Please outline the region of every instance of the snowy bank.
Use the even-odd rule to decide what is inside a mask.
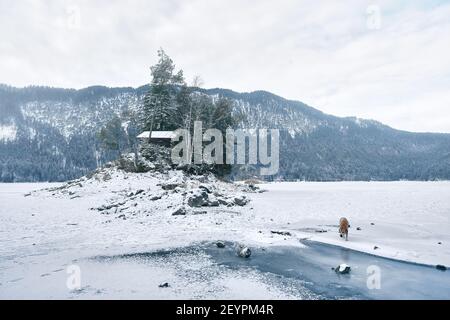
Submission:
[[[298,182],[271,183],[260,186],[269,191],[263,194],[255,194],[251,196],[254,209],[254,213],[257,218],[256,225],[269,226],[275,230],[285,230],[298,239],[306,239],[336,245],[385,257],[412,262],[431,265],[450,265],[450,182],[346,182],[324,183]],[[338,236],[338,225],[340,217],[348,217],[350,225],[348,242]]]

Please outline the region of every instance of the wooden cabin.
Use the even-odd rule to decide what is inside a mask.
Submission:
[[[170,147],[171,145],[172,138],[176,137],[175,136],[175,132],[173,131],[152,131],[152,135],[150,141],[150,143]],[[145,131],[140,134],[136,137],[142,142],[148,142],[149,136],[150,131]]]

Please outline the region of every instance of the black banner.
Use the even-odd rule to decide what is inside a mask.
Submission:
[[[3,313],[10,311],[17,316],[31,311],[35,316],[41,315],[48,317],[56,316],[60,319],[67,316],[79,318],[97,316],[102,317],[106,316],[123,317],[127,319],[144,315],[144,319],[270,319],[311,318],[329,316],[333,318],[348,319],[346,318],[387,317],[394,309],[404,316],[416,316],[420,313],[436,312],[448,310],[450,306],[449,301],[319,301],[252,301],[232,300],[220,301],[216,300],[206,301],[180,301],[176,300],[162,301],[83,301],[4,301],[0,303]]]

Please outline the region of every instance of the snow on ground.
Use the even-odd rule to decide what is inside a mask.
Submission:
[[[99,256],[113,257],[119,255],[182,247],[204,240],[231,239],[243,239],[246,231],[245,225],[250,225],[254,217],[240,206],[230,204],[211,207],[188,208],[185,215],[172,215],[175,210],[185,202],[184,191],[190,196],[198,191],[200,185],[207,185],[211,193],[210,197],[226,201],[243,200],[242,193],[243,187],[201,177],[201,181],[186,177],[179,171],[171,171],[165,175],[155,172],[140,174],[125,173],[114,169],[108,169],[89,179],[81,179],[69,184],[0,184],[0,298],[152,298],[156,299],[173,298],[240,298],[244,299],[265,298],[296,298],[277,287],[272,279],[255,272],[245,272],[238,270],[219,270],[206,258],[179,255],[168,261],[155,262],[150,266],[122,262],[102,264],[92,258]],[[68,290],[66,286],[67,275],[66,270],[72,264],[80,265],[83,276],[83,283],[90,283],[79,290]],[[161,184],[166,185],[182,183],[183,188],[164,190]],[[166,281],[171,282],[171,290],[165,291],[157,286]],[[236,283],[245,283],[247,290],[242,290]],[[48,189],[30,192],[44,187]],[[124,289],[124,278],[127,285]]]
[[[70,184],[0,184],[0,298],[85,298],[90,297],[129,298],[300,298],[275,285],[270,277],[248,271],[232,270],[217,271],[206,256],[194,262],[191,257],[181,255],[171,260],[157,261],[151,266],[127,265],[125,261],[104,265],[92,261],[92,257],[107,257],[181,247],[204,241],[228,240],[253,246],[284,245],[302,246],[298,239],[308,239],[347,247],[382,256],[428,264],[450,265],[450,182],[401,182],[277,183],[260,185],[267,193],[252,192],[238,184],[230,184],[207,177],[191,178],[178,171],[170,171],[166,174],[153,172],[137,174],[127,173],[111,168],[100,172],[89,179],[81,179]],[[103,271],[104,277],[91,276],[90,285],[76,291],[68,291],[65,284],[67,266],[74,263],[80,264],[87,279],[90,270]],[[201,184],[210,189],[210,199],[221,199],[221,205],[193,208],[186,204],[187,199],[199,192]],[[348,243],[338,237],[337,224],[341,216],[348,217],[351,226]],[[129,278],[129,288],[125,289],[113,280],[115,275]],[[243,193],[252,201],[244,206],[231,204],[235,198],[241,199]],[[174,284],[170,291],[165,291],[156,285],[166,281]],[[187,209],[185,215],[173,215],[181,206]],[[103,281],[109,281],[107,292],[102,291]],[[44,191],[30,192],[42,188],[50,188]]]
[[[256,225],[277,230],[289,231],[293,236],[341,246],[385,257],[419,263],[434,265],[440,264],[450,266],[450,182],[339,182],[331,183],[293,182],[285,182],[262,185],[269,192],[252,195]],[[345,217],[350,221],[349,240],[346,241],[338,236],[338,225],[340,217]]]

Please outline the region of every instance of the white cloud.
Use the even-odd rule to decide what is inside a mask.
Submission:
[[[397,128],[416,131],[439,131],[450,132],[449,100],[450,70],[450,4],[443,1],[371,1],[352,0],[343,2],[332,1],[266,0],[239,1],[235,0],[149,1],[139,0],[117,1],[97,0],[64,1],[58,0],[26,1],[0,0],[0,82],[21,86],[36,84],[78,88],[96,84],[115,86],[138,86],[149,81],[149,66],[155,62],[157,49],[163,46],[190,79],[199,73],[205,81],[205,86],[230,88],[238,91],[267,90],[289,98],[303,101],[325,112],[342,116],[349,115],[376,119]],[[380,29],[367,29],[367,7],[374,4],[379,6],[381,14]]]

